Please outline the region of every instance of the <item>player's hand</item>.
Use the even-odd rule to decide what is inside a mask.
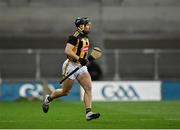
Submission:
[[[88,61],[88,60],[83,58],[79,58],[78,60],[82,66],[83,66],[87,65]]]

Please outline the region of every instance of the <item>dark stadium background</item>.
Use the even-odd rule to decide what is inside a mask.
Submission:
[[[0,111],[0,128],[180,128],[180,114],[177,112],[179,104],[180,94],[180,0],[0,0]],[[74,21],[79,16],[84,16],[89,18],[92,22],[93,27],[90,36],[92,46],[99,46],[103,51],[103,57],[96,62],[101,67],[102,74],[97,80],[102,81],[118,82],[125,81],[135,81],[139,82],[144,81],[161,82],[161,101],[155,102],[121,102],[121,99],[117,102],[107,102],[109,104],[114,103],[115,109],[120,108],[113,113],[119,115],[112,122],[116,124],[105,127],[106,122],[109,117],[103,123],[103,116],[101,121],[95,123],[90,125],[79,126],[75,123],[71,127],[66,125],[68,118],[60,114],[62,118],[56,120],[54,126],[52,120],[51,125],[44,126],[42,122],[34,126],[35,121],[31,123],[26,120],[32,120],[37,116],[28,119],[22,118],[18,118],[18,111],[22,114],[27,114],[28,104],[34,105],[36,109],[31,112],[40,113],[39,120],[48,118],[43,115],[38,106],[42,103],[33,100],[32,95],[25,95],[29,98],[21,100],[19,97],[15,99],[15,90],[10,85],[17,87],[19,84],[30,83],[34,84],[38,83],[42,84],[45,90],[47,83],[55,83],[56,88],[58,88],[57,82],[62,78],[61,73],[61,66],[65,59],[64,50],[68,36],[72,34],[75,30]],[[76,101],[69,99],[73,105],[78,106],[79,114],[74,116],[82,116],[82,122],[84,121],[83,114],[83,104],[76,100]],[[103,110],[106,106],[106,102],[102,102],[102,106],[95,102],[98,110],[109,113],[111,108]],[[144,125],[136,116],[143,116],[149,112],[150,120],[145,120]],[[49,118],[54,121],[53,114],[57,116],[58,108],[60,104],[58,100],[55,104],[56,108]],[[9,113],[11,107],[15,107],[15,114],[6,117],[2,112]],[[139,110],[140,115],[136,114],[131,116],[133,110],[132,105]],[[157,120],[152,117],[163,111],[165,115],[158,116]],[[72,105],[63,100],[62,104],[68,107]],[[72,91],[76,94],[80,94],[78,87]],[[63,125],[58,125],[58,121],[60,121],[65,120]],[[145,111],[152,105],[152,111]],[[17,107],[25,106],[22,111]],[[28,125],[23,125],[23,119]],[[71,118],[76,122],[76,118]],[[64,112],[67,113],[65,107]],[[17,118],[17,122],[13,122]],[[123,124],[124,120],[127,123]],[[13,101],[10,99],[13,97]],[[150,114],[157,113],[154,115]],[[130,116],[126,119],[129,114]]]

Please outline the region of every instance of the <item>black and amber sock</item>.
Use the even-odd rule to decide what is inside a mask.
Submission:
[[[86,114],[91,111],[91,108],[86,108]]]

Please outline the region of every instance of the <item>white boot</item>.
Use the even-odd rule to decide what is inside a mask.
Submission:
[[[48,99],[49,95],[46,95],[43,101],[43,103],[42,108],[44,113],[47,113],[49,109],[49,107],[50,101]]]
[[[88,112],[86,115],[86,120],[89,121],[93,119],[96,119],[100,117],[100,113],[94,113],[91,111],[92,112]]]

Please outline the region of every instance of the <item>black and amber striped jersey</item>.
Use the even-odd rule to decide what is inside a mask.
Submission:
[[[80,31],[76,31],[73,35],[69,36],[68,41],[67,39],[67,43],[69,43],[73,45],[74,45],[73,52],[81,58],[87,58],[88,53],[90,44],[88,36],[79,32]],[[68,57],[68,59],[72,60],[72,59]]]

